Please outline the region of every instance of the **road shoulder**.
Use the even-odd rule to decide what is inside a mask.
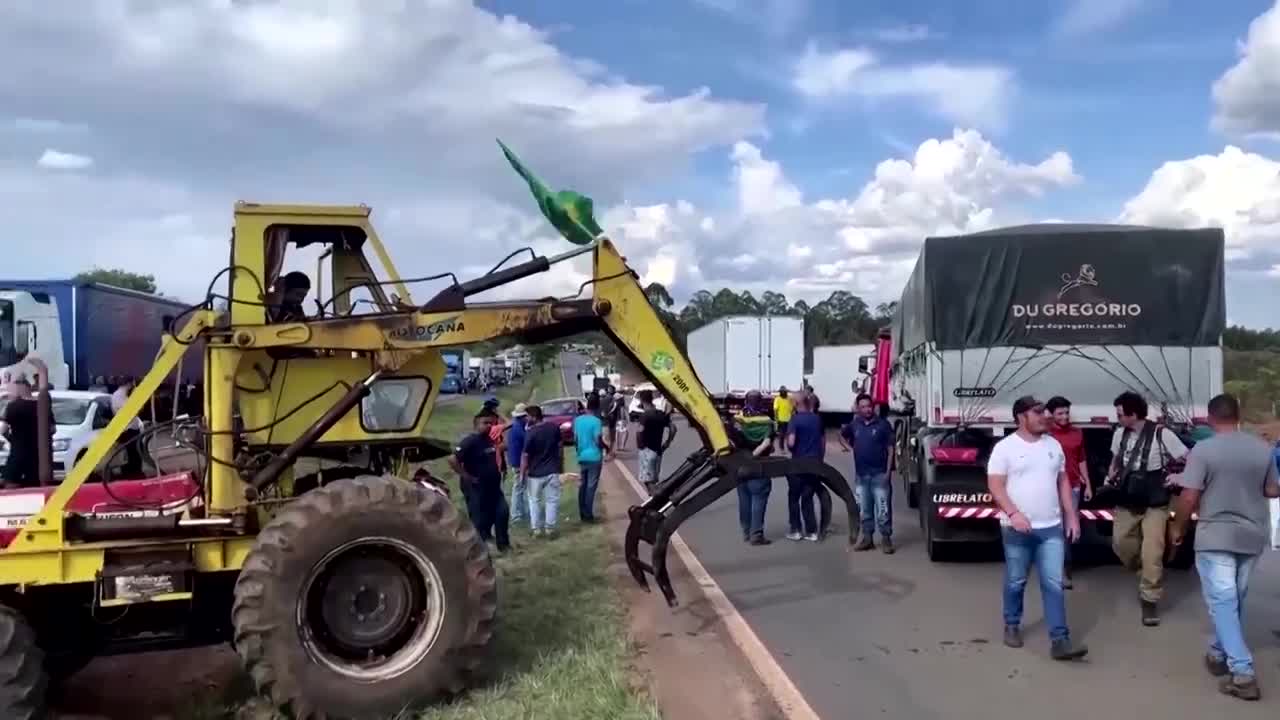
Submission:
[[[624,565],[622,547],[627,524],[627,509],[638,500],[614,462],[606,464],[601,481],[600,492],[614,556],[609,571],[628,609],[628,640],[636,655],[635,668],[655,698],[665,720],[721,720],[728,717],[743,720],[781,720],[785,717],[770,698],[766,689],[738,648],[732,643],[719,616],[683,563],[673,555],[670,566],[672,580],[682,604],[674,609],[668,608],[659,593],[648,593],[637,586]]]

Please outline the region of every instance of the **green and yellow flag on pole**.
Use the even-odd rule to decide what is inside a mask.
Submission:
[[[596,222],[593,216],[593,201],[588,197],[572,191],[563,191],[553,192],[526,168],[509,148],[502,141],[497,140],[506,158],[514,169],[527,183],[542,213],[564,238],[577,245],[587,245],[603,234],[603,230]]]

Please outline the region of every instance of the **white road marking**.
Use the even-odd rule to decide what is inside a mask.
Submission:
[[[676,533],[670,538],[670,544],[726,628],[732,641],[743,654],[786,719],[790,720],[820,720],[820,716],[816,713],[773,656],[681,537]],[[628,482],[636,496],[642,499],[648,497],[648,493],[621,460],[615,460],[613,464]]]

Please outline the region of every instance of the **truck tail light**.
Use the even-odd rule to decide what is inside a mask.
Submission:
[[[969,447],[935,447],[931,449],[931,455],[935,463],[940,464],[955,464],[972,465],[977,463],[978,459],[978,449]]]

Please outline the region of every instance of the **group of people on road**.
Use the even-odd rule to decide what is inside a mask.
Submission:
[[[1271,446],[1242,428],[1239,402],[1229,394],[1216,395],[1208,404],[1208,425],[1190,450],[1171,429],[1148,419],[1147,401],[1135,392],[1124,392],[1114,402],[1118,425],[1111,442],[1112,460],[1100,488],[1091,483],[1081,430],[1070,425],[1070,401],[1057,396],[1044,403],[1029,395],[1016,400],[1011,410],[1018,429],[994,444],[988,463],[988,486],[1000,510],[1005,560],[1003,599],[1004,644],[1022,648],[1023,593],[1033,565],[1038,576],[1053,659],[1071,660],[1086,656],[1088,649],[1071,638],[1067,620],[1064,588],[1070,587],[1066,572],[1070,544],[1080,538],[1079,503],[1096,492],[1108,492],[1114,499],[1112,547],[1123,565],[1137,574],[1141,624],[1150,627],[1159,625],[1165,560],[1183,544],[1193,517],[1197,515],[1194,545],[1195,563],[1214,630],[1204,658],[1207,671],[1218,679],[1221,693],[1252,701],[1260,697],[1252,656],[1243,636],[1242,612],[1252,570],[1271,539],[1268,499],[1280,497],[1280,478]]]
[[[892,537],[892,511],[889,475],[892,469],[894,431],[890,424],[876,412],[870,396],[862,394],[857,397],[854,419],[840,429],[839,442],[844,452],[852,454],[852,476],[860,510],[861,535],[854,549],[864,551],[875,547],[874,535],[879,532],[881,549],[887,554],[895,552]],[[752,391],[746,395],[742,411],[733,416],[729,433],[736,447],[750,451],[757,456],[771,455],[775,452],[788,452],[792,458],[825,461],[827,441],[824,424],[818,413],[819,401],[815,394],[804,389],[792,395],[785,386],[775,394],[771,410],[764,405],[762,392]],[[819,542],[831,533],[832,499],[819,474],[794,474],[787,477],[788,540]],[[738,485],[739,517],[744,541],[754,545],[768,545],[772,541],[764,535],[764,521],[772,483],[769,478],[751,478]]]
[[[550,538],[556,534],[559,517],[559,505],[565,474],[564,456],[566,449],[560,425],[545,419],[542,408],[536,404],[516,404],[508,420],[499,412],[500,402],[496,397],[488,397],[474,418],[472,431],[459,441],[449,462],[458,477],[468,513],[481,539],[503,553],[511,551],[510,527],[514,523],[527,523],[534,538]],[[572,426],[573,449],[579,468],[578,514],[581,521],[588,524],[596,522],[594,507],[602,467],[610,452],[598,397],[588,398],[585,411],[573,419]],[[503,485],[510,479],[511,493],[509,502]]]

